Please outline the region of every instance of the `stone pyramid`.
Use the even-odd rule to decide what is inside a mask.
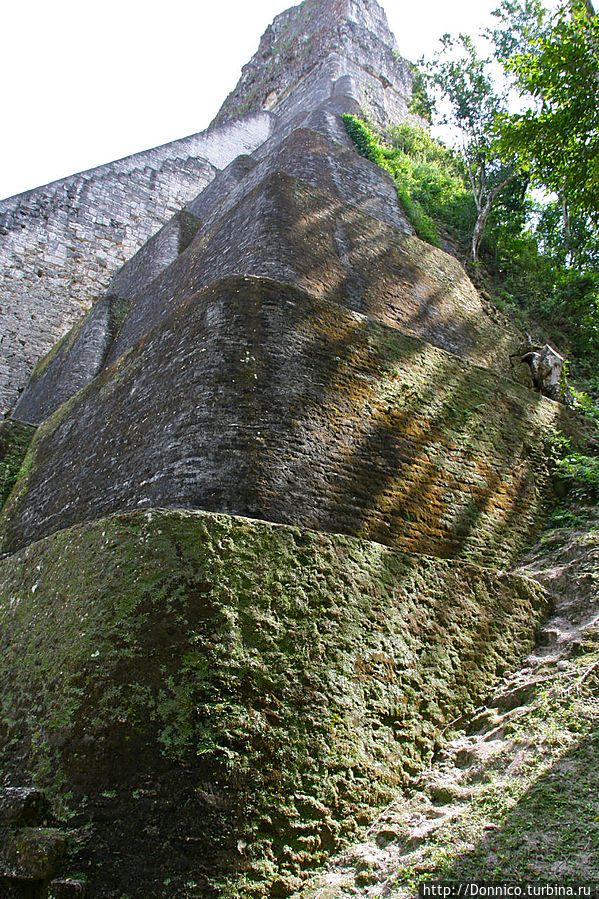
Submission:
[[[87,873],[97,896],[288,896],[301,887],[303,873],[370,818],[432,752],[444,723],[473,704],[530,642],[548,601],[541,588],[502,570],[542,525],[552,493],[542,444],[553,427],[576,430],[570,411],[513,379],[508,359],[523,337],[484,303],[455,258],[415,237],[387,174],[354,152],[341,113],[367,114],[381,128],[408,115],[412,69],[400,56],[377,0],[307,0],[277,17],[209,130],[192,145],[215,150],[211,161],[194,156],[203,173],[198,190],[86,303],[90,309],[37,366],[0,433],[0,451],[32,441],[0,522],[3,558],[0,562],[0,747],[5,783],[42,785],[74,836],[66,867]]]

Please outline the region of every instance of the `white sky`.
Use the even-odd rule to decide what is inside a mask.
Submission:
[[[274,16],[293,4],[293,0],[162,0],[4,0],[0,14],[0,47],[2,66],[0,161],[0,199],[68,175],[205,129],[240,76],[241,67],[256,51],[259,39]],[[381,0],[403,56],[414,61],[433,52],[438,39],[445,31],[475,33],[491,20],[490,13],[500,0]]]

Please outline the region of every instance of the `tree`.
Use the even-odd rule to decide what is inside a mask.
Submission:
[[[430,62],[421,62],[426,71],[429,85],[437,95],[435,106],[437,122],[452,127],[457,133],[477,212],[471,243],[472,262],[478,262],[480,244],[494,203],[516,174],[515,164],[501,156],[496,145],[494,125],[505,108],[505,99],[497,90],[490,68],[490,60],[480,57],[471,37],[461,34],[456,39],[447,34],[441,40],[441,49]]]
[[[447,111],[435,119],[457,127],[478,216],[472,239],[472,256],[476,261],[483,229],[491,236],[485,247],[488,276],[496,280],[497,296],[518,310],[528,310],[567,337],[576,375],[588,378],[588,387],[599,394],[599,379],[596,375],[599,352],[599,22],[590,0],[563,0],[558,12],[549,13],[539,0],[502,0],[496,14],[499,26],[486,34],[489,59],[481,59],[469,37],[444,37],[437,57],[427,65],[428,83],[435,88],[437,110],[445,99]]]
[[[484,34],[493,47],[494,58],[506,69],[512,57],[530,52],[536,42],[540,40],[547,31],[548,11],[542,4],[540,0],[502,0],[501,5],[491,14],[500,22],[495,29],[486,29]]]
[[[599,21],[589,0],[574,0],[560,8],[555,16],[536,30],[523,26],[522,4],[504,2],[497,13],[504,27],[508,22],[513,33],[514,15],[521,23],[519,52],[511,53],[498,41],[498,56],[514,79],[522,97],[529,99],[530,108],[518,113],[503,113],[499,120],[502,147],[507,155],[516,154],[536,184],[556,193],[561,201],[565,235],[572,237],[574,230],[572,219],[587,220],[586,227],[599,228]]]

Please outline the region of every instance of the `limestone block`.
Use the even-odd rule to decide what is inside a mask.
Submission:
[[[14,831],[5,832],[0,844],[0,876],[29,881],[44,880],[49,878],[54,872],[59,861],[66,851],[66,840],[63,832],[50,828],[22,828]]]
[[[7,827],[40,824],[43,817],[47,810],[47,804],[43,793],[39,790],[34,788],[14,787],[6,787],[0,790],[0,827]]]

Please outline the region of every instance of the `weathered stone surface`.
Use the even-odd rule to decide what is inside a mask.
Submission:
[[[68,334],[52,348],[49,354],[34,367],[30,381],[13,411],[13,420],[38,425],[52,412],[89,382],[99,371],[107,355],[115,332],[113,326],[115,301],[109,297],[103,297],[95,304],[86,317],[77,322]]]
[[[191,211],[183,210],[172,218],[157,234],[144,244],[135,256],[118,271],[111,281],[108,290],[108,294],[127,299],[133,297],[173,262],[181,252],[188,247],[202,223]],[[249,158],[243,155],[243,159]]]
[[[73,871],[90,872],[96,896],[177,899],[186,893],[191,870],[197,894],[245,899],[290,894],[302,874],[391,797],[434,750],[445,723],[479,702],[499,675],[531,644],[548,596],[531,582],[472,565],[506,566],[542,525],[552,493],[545,444],[555,426],[583,443],[574,413],[504,377],[521,334],[487,309],[455,259],[413,237],[387,175],[351,151],[338,113],[366,108],[380,125],[407,114],[411,79],[375,0],[311,0],[278,18],[218,118],[225,126],[54,185],[8,203],[6,235],[24,261],[10,270],[6,293],[33,298],[10,307],[18,322],[7,338],[28,341],[25,357],[98,296],[93,307],[38,366],[15,414],[40,423],[0,522],[0,618],[0,769],[11,783],[24,772],[72,810]],[[49,876],[51,851],[33,829],[8,838],[4,873]],[[64,267],[49,288],[39,255]],[[14,394],[19,364],[11,342],[9,386]],[[54,894],[74,894],[64,881],[55,883]],[[30,319],[47,305],[48,325]],[[47,248],[36,243],[43,217]],[[240,110],[253,111],[243,122],[230,121]]]
[[[180,212],[150,240],[117,275],[110,284],[106,295],[96,302],[86,317],[78,322],[65,337],[35,367],[28,385],[18,401],[13,414],[15,420],[38,424],[89,382],[101,370],[113,341],[129,309],[130,297],[165,269],[190,242],[198,227],[198,220],[188,212]]]
[[[54,872],[59,861],[66,851],[66,839],[61,831],[51,828],[23,828],[5,832],[0,840],[0,876],[29,881],[45,880],[50,878]]]
[[[232,278],[215,284],[180,305],[143,339],[47,420],[34,437],[27,466],[2,514],[3,548],[10,551],[63,527],[126,508],[165,506],[209,509],[362,536],[407,549],[444,556],[462,555],[476,561],[506,562],[532,536],[543,520],[549,482],[542,435],[554,425],[570,431],[577,426],[572,412],[510,381],[370,319],[274,281],[252,278]]]
[[[392,181],[381,169],[310,129],[299,129],[274,147],[264,159],[241,157],[213,181],[204,192],[157,234],[112,280],[107,297],[97,303],[85,324],[79,323],[68,338],[40,364],[14,413],[15,418],[38,423],[96,375],[104,363],[113,361],[192,293],[224,275],[242,273],[271,276],[338,302],[416,335],[479,364],[489,365],[512,375],[508,356],[523,337],[507,322],[490,317],[460,264],[452,257],[408,234],[409,226],[401,213]]]
[[[87,885],[84,881],[68,879],[70,880],[53,880],[49,887],[48,899],[84,899],[87,895]]]
[[[0,790],[0,827],[4,828],[15,826],[37,825],[41,823],[48,806],[43,792],[35,788],[13,787],[5,787]]]
[[[305,180],[275,171],[264,178],[231,209],[199,232],[189,249],[137,296],[107,359],[111,362],[197,290],[222,277],[241,273],[277,279],[406,331],[476,363],[511,373],[509,355],[522,341],[522,335],[505,320],[498,323],[487,314],[481,300],[460,264],[451,256],[345,203],[335,188],[321,190]],[[327,167],[326,156],[312,158],[312,170],[320,164]]]
[[[281,141],[275,136],[263,146],[264,153],[239,158],[217,176],[214,181],[186,208],[201,220],[201,231],[206,232],[270,174],[283,173],[309,183],[311,187],[328,191],[343,203],[356,207],[402,232],[414,233],[398,203],[396,189],[392,179],[383,169],[358,155],[352,147],[347,147],[310,128],[302,127],[294,130]]]
[[[277,141],[302,123],[346,143],[337,113],[365,108],[381,123],[406,117],[412,81],[409,65],[399,58],[382,9],[375,3],[358,0],[310,1],[279,16],[264,36],[257,55],[245,69],[239,84],[216,118],[221,126],[48,185],[0,202],[0,231],[4,237],[0,260],[3,264],[0,354],[0,414],[5,415],[12,408],[34,362],[40,359],[105,289],[112,275],[164,222],[237,155],[256,149],[277,129]]]
[[[383,125],[406,116],[412,86],[412,77],[409,64],[398,55],[395,39],[389,29],[384,11],[376,2],[361,0],[309,0],[278,15],[262,37],[258,50],[252,59],[243,69],[240,81],[223,105],[214,122],[219,123],[262,109],[271,109],[284,120],[296,114],[300,108],[314,108],[331,95],[333,84],[341,77],[352,79],[346,91],[377,122]]]
[[[56,534],[0,562],[0,708],[7,727],[0,735],[0,763],[5,774],[28,767],[58,792],[68,791],[71,809],[86,795],[87,807],[69,826],[92,828],[88,843],[76,842],[70,868],[89,871],[95,895],[182,896],[191,874],[205,896],[215,881],[232,878],[236,897],[269,895],[265,885],[280,877],[287,885],[299,869],[324,860],[325,853],[367,819],[427,757],[443,724],[479,703],[490,683],[529,647],[549,598],[534,582],[460,563],[403,553],[367,541],[217,515],[150,510],[98,521]]]
[[[376,3],[360,0],[312,0],[279,16],[263,37],[259,52],[245,69],[239,84],[218,115],[218,127],[65,179],[0,202],[2,289],[0,356],[0,416],[12,409],[34,363],[43,357],[106,288],[114,272],[142,246],[144,242],[236,156],[256,149],[276,131],[275,143],[303,124],[343,143],[348,143],[338,116],[341,111],[358,113],[363,106],[381,123],[406,117],[412,81],[409,65],[399,57],[383,11]]]
[[[40,360],[105,290],[115,271],[186,202],[236,156],[256,149],[273,134],[274,145],[302,124],[348,145],[338,113],[366,108],[380,123],[405,117],[412,83],[409,65],[399,58],[382,9],[375,3],[362,0],[310,1],[279,16],[264,36],[258,54],[246,68],[238,86],[217,117],[220,125],[198,134],[71,177],[0,202],[0,261],[3,265],[0,352],[0,415],[5,416],[14,406],[34,363]],[[157,248],[156,243],[145,255],[146,263]],[[152,264],[159,265],[160,249]],[[403,218],[396,208],[392,218]]]
[[[347,77],[341,77],[333,84],[331,96],[325,101],[313,110],[304,109],[294,117],[289,119],[284,123],[279,123],[275,134],[282,137],[292,133],[298,127],[315,130],[327,138],[348,148],[353,149],[341,116],[345,113],[359,116],[363,115],[362,107],[352,97],[347,95]],[[255,153],[256,158],[265,158],[267,151],[266,146],[272,139],[268,140]]]
[[[218,168],[223,168],[240,153],[250,152],[271,134],[275,117],[267,112],[176,141],[12,197],[0,203],[0,416],[7,415],[26,383],[34,363],[43,357],[105,290],[111,277],[163,224],[213,178]]]

